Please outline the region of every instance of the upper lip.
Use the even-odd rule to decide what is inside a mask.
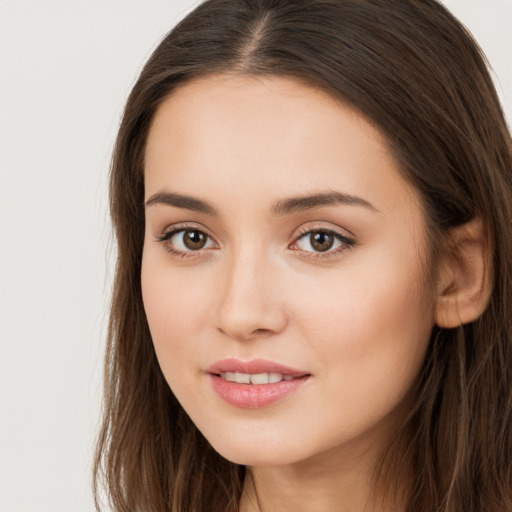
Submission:
[[[310,373],[292,368],[279,363],[262,359],[255,359],[248,361],[244,361],[232,358],[229,358],[218,361],[209,367],[205,372],[212,374],[218,374],[228,372],[236,372],[250,374],[273,373],[277,373],[294,377],[298,377],[310,375]]]

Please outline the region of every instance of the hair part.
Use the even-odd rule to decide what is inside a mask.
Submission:
[[[412,487],[403,497],[406,512],[504,512],[512,509],[512,222],[512,152],[510,135],[482,53],[466,29],[436,0],[207,0],[178,24],[163,40],[145,66],[128,99],[113,155],[110,182],[110,207],[119,251],[110,314],[105,369],[104,421],[98,440],[94,469],[95,493],[99,510],[98,488],[103,480],[114,511],[237,511],[246,469],[226,461],[213,450],[185,413],[169,388],[158,365],[142,303],[140,276],[144,229],[144,151],[151,122],[160,104],[178,88],[197,78],[217,74],[234,74],[290,77],[322,90],[357,110],[383,133],[402,173],[421,195],[428,230],[429,260],[433,272],[443,256],[450,231],[478,217],[483,222],[493,251],[494,287],[488,308],[477,321],[454,329],[434,329],[425,361],[412,395],[414,406],[376,470],[377,482],[393,483],[406,471],[414,475]]]

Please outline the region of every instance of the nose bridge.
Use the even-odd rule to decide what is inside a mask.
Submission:
[[[218,328],[230,337],[242,340],[260,335],[278,332],[283,329],[286,322],[284,310],[278,292],[278,269],[263,246],[255,247],[245,245],[237,249],[233,248],[225,259],[221,277],[220,296],[218,307]]]

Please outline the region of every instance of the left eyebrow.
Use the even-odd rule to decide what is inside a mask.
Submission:
[[[337,205],[336,204],[361,206],[379,214],[380,213],[372,204],[364,199],[357,196],[342,193],[334,191],[328,191],[311,195],[301,196],[277,201],[272,208],[273,215],[284,215],[325,206]]]

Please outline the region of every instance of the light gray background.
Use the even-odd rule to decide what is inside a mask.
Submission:
[[[109,232],[106,209],[106,180],[111,150],[123,104],[141,66],[163,34],[198,2],[187,0],[0,0],[0,407],[0,512],[80,512],[93,510],[90,489],[90,466],[93,440],[99,419],[102,353],[113,262],[107,259]],[[512,0],[446,0],[446,4],[474,32],[495,70],[509,120],[512,116]]]

